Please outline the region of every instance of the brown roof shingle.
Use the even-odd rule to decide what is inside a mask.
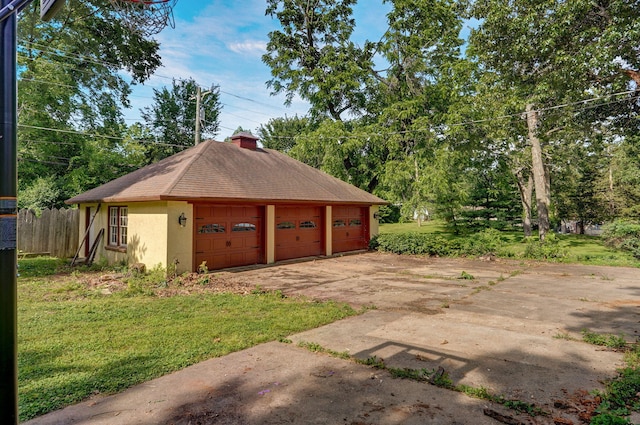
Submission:
[[[250,201],[345,203],[372,204],[387,204],[384,200],[274,150],[266,149],[248,150],[229,143],[207,141],[196,146],[158,162],[147,166],[67,200],[68,204],[95,202],[124,202],[162,200],[173,200]]]

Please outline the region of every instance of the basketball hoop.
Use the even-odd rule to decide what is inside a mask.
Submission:
[[[110,0],[116,14],[120,16],[124,25],[128,27],[132,32],[136,32],[146,37],[154,35],[158,33],[167,26],[175,29],[175,23],[173,13],[173,8],[178,0]]]

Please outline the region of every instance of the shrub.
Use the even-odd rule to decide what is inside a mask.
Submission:
[[[640,259],[640,224],[638,223],[624,220],[617,220],[604,226],[603,232],[602,236],[606,245],[631,252],[635,258]]]
[[[466,255],[481,255],[496,254],[505,246],[505,242],[499,230],[488,228],[482,231],[469,236],[464,242],[460,253]]]
[[[419,255],[442,256],[471,255],[469,256],[496,254],[505,246],[505,242],[499,231],[494,229],[486,229],[478,233],[470,235],[465,239],[449,240],[441,236],[431,234],[414,232],[380,234],[371,239],[369,246],[372,249],[399,254],[410,254]]]
[[[428,234],[413,232],[405,232],[407,233],[385,234],[378,235],[370,245],[374,248],[382,251],[400,254],[431,255],[449,255],[452,253],[451,244],[445,238]]]
[[[536,259],[560,259],[567,256],[567,250],[560,247],[558,238],[554,234],[550,233],[546,237],[544,241],[540,241],[537,237],[527,237],[524,255],[525,258]]]

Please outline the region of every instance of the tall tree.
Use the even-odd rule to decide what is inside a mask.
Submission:
[[[336,120],[343,120],[345,113],[360,114],[364,109],[367,98],[365,89],[371,78],[370,72],[373,53],[370,42],[362,49],[349,39],[356,24],[352,16],[352,6],[357,0],[268,0],[266,14],[276,18],[280,22],[282,29],[270,32],[267,52],[263,57],[264,63],[271,68],[272,79],[267,83],[274,93],[285,93],[288,104],[297,95],[310,102],[312,116],[329,116]]]
[[[532,156],[532,173],[535,185],[540,239],[549,231],[550,200],[548,146],[559,142],[557,130],[566,124],[548,109],[562,103],[570,103],[584,99],[587,95],[612,93],[624,89],[640,67],[640,56],[637,47],[640,35],[635,28],[640,12],[637,3],[624,0],[597,2],[589,0],[542,0],[534,2],[526,0],[512,0],[508,2],[497,0],[471,0],[470,4],[471,16],[481,20],[479,28],[472,32],[469,52],[488,70],[497,74],[504,89],[517,92],[521,103],[521,110],[526,111],[527,134]]]
[[[198,84],[192,79],[187,80],[174,80],[170,88],[154,89],[154,101],[152,105],[141,110],[141,114],[150,133],[155,139],[157,143],[149,143],[148,160],[151,163],[172,155],[194,144],[197,112],[196,107],[197,103],[196,99]],[[222,108],[219,98],[219,87],[213,86],[207,90],[201,90],[201,109],[200,114],[202,139],[215,136],[219,129],[219,115]]]
[[[48,193],[58,193],[53,204],[57,205],[80,190],[84,190],[129,171],[126,167],[114,170],[113,164],[127,163],[122,143],[125,129],[122,108],[127,107],[130,87],[121,70],[126,70],[134,83],[144,82],[160,64],[157,41],[145,38],[127,29],[112,11],[108,0],[71,1],[51,22],[42,22],[39,17],[39,3],[33,2],[20,13],[18,28],[18,156],[19,192],[44,188],[43,182],[54,182]],[[90,180],[83,180],[79,174],[86,169],[101,170]],[[113,160],[114,156],[119,156],[117,161],[99,164],[103,159]]]

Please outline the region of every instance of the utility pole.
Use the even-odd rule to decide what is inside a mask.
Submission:
[[[17,79],[16,75],[17,43],[17,13],[29,4],[33,0],[0,0],[0,172],[0,423],[8,425],[18,424],[18,384],[17,349]],[[41,0],[41,19],[50,20],[64,4],[64,0]]]
[[[18,424],[17,391],[17,222],[17,122],[16,41],[17,17],[11,8],[13,1],[2,0],[2,11],[8,10],[8,15],[0,22],[1,42],[0,106],[0,115],[2,119],[0,126],[0,258],[0,421],[4,424]]]
[[[206,95],[211,93],[211,91],[207,91],[202,93],[199,85],[197,85],[196,92],[196,111],[195,134],[195,145],[200,144],[201,132],[201,104],[202,100]]]

